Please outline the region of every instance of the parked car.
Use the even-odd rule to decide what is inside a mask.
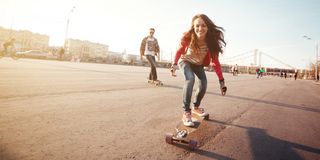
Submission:
[[[19,55],[19,57],[30,58],[45,59],[47,58],[47,53],[43,52],[39,50],[27,50],[29,51],[24,51],[16,52],[17,55]]]

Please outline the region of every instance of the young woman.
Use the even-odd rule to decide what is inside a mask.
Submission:
[[[199,107],[202,100],[206,92],[207,86],[207,80],[204,68],[204,66],[208,66],[211,61],[217,75],[219,79],[221,89],[224,88],[226,92],[226,90],[219,60],[219,53],[223,52],[222,48],[226,45],[223,34],[223,28],[217,26],[204,14],[200,14],[193,17],[192,22],[191,28],[184,34],[181,40],[180,45],[176,53],[172,68],[174,70],[179,66],[184,76],[185,80],[183,91],[183,105],[184,113],[182,119],[184,126],[193,126],[194,124],[191,118],[192,113],[204,117],[208,115],[208,114],[204,112],[204,109]],[[190,103],[192,95],[193,88],[195,80],[195,74],[199,80],[192,109],[190,107]]]

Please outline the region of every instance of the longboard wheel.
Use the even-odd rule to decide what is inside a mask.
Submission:
[[[209,120],[209,114],[205,116],[204,119],[205,120]]]
[[[169,133],[168,132],[165,136],[165,139],[167,143],[172,144],[173,142],[173,134]]]
[[[189,148],[192,149],[192,150],[197,148],[197,146],[198,142],[194,140],[190,140],[189,143]]]

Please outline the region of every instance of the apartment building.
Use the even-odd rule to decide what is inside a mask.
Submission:
[[[66,56],[73,56],[78,57],[82,59],[87,59],[100,57],[101,58],[106,58],[108,55],[108,50],[109,46],[107,45],[96,43],[91,42],[86,40],[70,39],[69,38],[66,42],[66,53],[65,51]]]
[[[15,39],[14,44],[15,50],[18,51],[34,50],[38,50],[46,52],[48,50],[49,46],[49,36],[41,34],[35,33],[25,30],[15,30],[7,29],[0,27],[0,42],[1,46],[0,47],[2,51],[3,47],[2,44],[9,40],[13,38]]]
[[[97,57],[101,58],[105,58],[108,56],[108,52],[109,46],[107,45],[91,42],[86,40],[70,39],[67,40],[65,46],[49,47],[49,36],[41,34],[35,33],[25,30],[13,30],[0,27],[0,51],[4,49],[2,44],[3,44],[13,38],[14,38],[14,48],[16,51],[39,50],[43,52],[49,52],[55,55],[59,48],[65,47],[65,56],[70,57],[75,57],[83,59],[97,58]]]

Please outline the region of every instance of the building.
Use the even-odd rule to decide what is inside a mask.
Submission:
[[[65,46],[66,46],[66,53],[65,51],[66,56],[79,58],[83,60],[86,60],[94,58],[106,58],[108,55],[108,50],[109,46],[107,45],[96,43],[91,42],[86,40],[70,39],[68,39]]]
[[[0,38],[1,50],[3,50],[3,48],[2,44],[10,39],[14,38],[15,39],[14,44],[15,50],[18,51],[37,50],[44,51],[42,52],[47,52],[49,47],[49,36],[41,34],[35,33],[25,30],[21,30],[17,31],[15,30],[7,29],[0,27]]]
[[[110,51],[108,52],[107,61],[109,63],[121,63],[122,61],[123,55],[125,54],[117,52]]]

